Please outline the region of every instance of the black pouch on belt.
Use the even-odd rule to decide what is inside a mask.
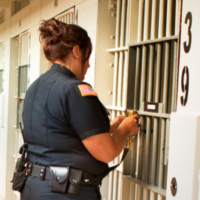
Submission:
[[[19,172],[14,172],[13,179],[11,182],[12,182],[12,189],[20,192],[22,191],[26,180],[26,176],[25,173],[26,175],[26,170],[24,169],[23,171]]]
[[[50,189],[52,192],[65,193],[66,193],[67,186],[69,178],[69,169],[71,168],[67,167],[56,167],[50,166]]]
[[[70,169],[69,184],[67,192],[67,195],[73,197],[77,197],[79,193],[79,187],[82,177],[82,170],[76,169],[72,169],[72,168]]]

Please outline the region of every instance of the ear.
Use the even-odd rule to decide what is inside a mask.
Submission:
[[[78,58],[81,54],[81,53],[79,45],[75,45],[72,50],[74,57]]]

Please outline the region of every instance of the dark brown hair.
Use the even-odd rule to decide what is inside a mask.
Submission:
[[[46,57],[49,61],[53,63],[56,60],[60,60],[65,62],[68,56],[72,51],[73,47],[76,45],[78,45],[80,49],[83,54],[83,61],[82,59],[83,65],[85,62],[90,56],[92,50],[92,46],[90,38],[89,38],[86,30],[77,25],[64,23],[55,19],[50,19],[52,20],[43,20],[39,28],[40,34],[40,42],[44,43],[43,44],[43,47],[44,53]]]

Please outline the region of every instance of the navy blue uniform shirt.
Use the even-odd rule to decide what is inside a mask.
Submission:
[[[83,95],[89,93],[89,85],[79,80],[70,70],[63,66],[54,63],[50,70],[40,76],[29,88],[26,94],[24,103],[23,118],[24,129],[23,130],[25,140],[28,144],[28,158],[30,162],[45,166],[70,166],[81,169],[85,172],[90,172],[97,175],[109,167],[108,165],[95,159],[87,150],[81,141],[87,138],[102,133],[109,132],[110,126],[109,119],[105,108],[99,100],[97,96],[89,95]],[[86,85],[86,91],[79,89],[82,85]],[[91,88],[91,95],[93,92]]]

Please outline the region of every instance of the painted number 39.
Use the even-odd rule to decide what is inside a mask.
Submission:
[[[184,66],[183,71],[182,69],[181,84],[181,89],[183,94],[184,92],[184,95],[180,97],[181,105],[185,106],[187,102],[188,97],[189,85],[189,70],[188,66]],[[189,53],[191,47],[192,39],[192,34],[191,30],[192,22],[192,13],[190,12],[189,11],[186,15],[185,20],[185,24],[188,24],[188,28],[187,32],[188,36],[188,40],[186,43],[186,40],[183,44],[184,49],[185,53]],[[189,24],[188,22],[189,20]]]

